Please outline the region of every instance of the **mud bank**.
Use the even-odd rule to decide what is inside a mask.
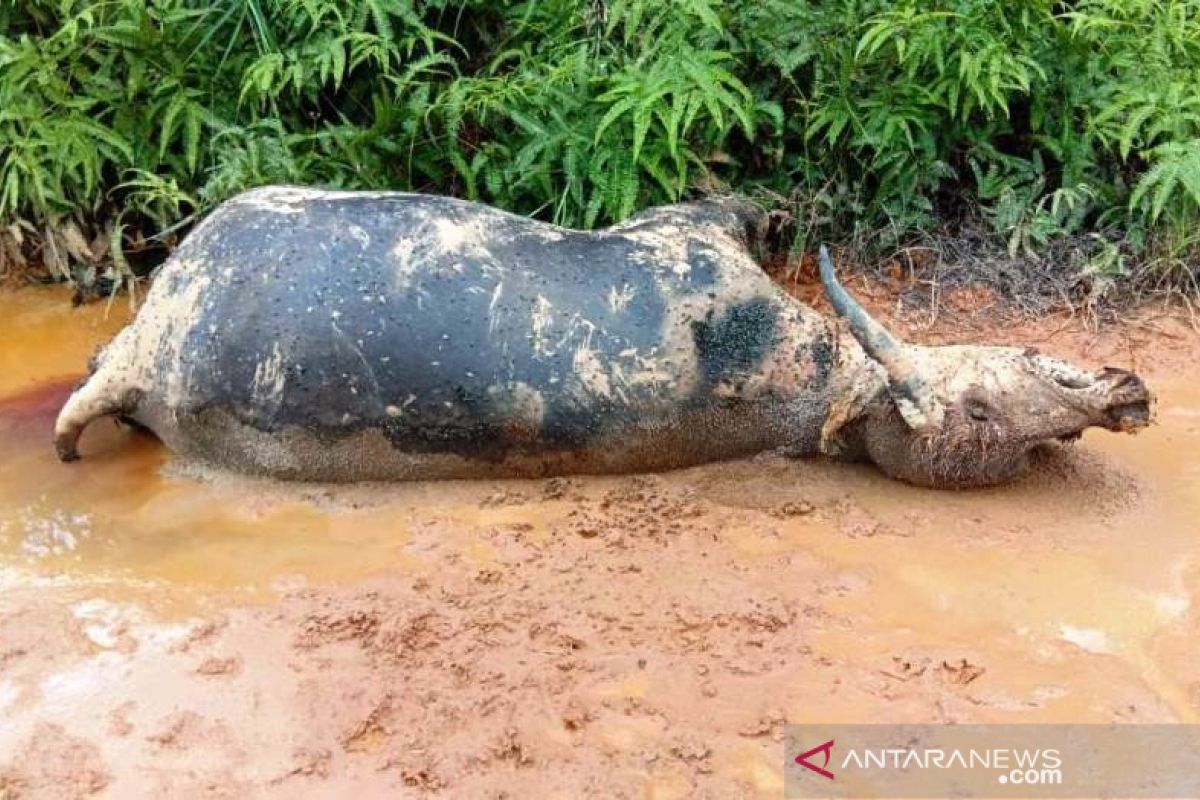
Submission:
[[[1098,336],[1056,319],[997,333],[984,323],[919,330],[913,339],[1001,339],[1092,363],[1136,366],[1159,392],[1158,424],[1135,438],[1090,431],[1078,445],[1046,451],[1033,473],[1010,487],[962,493],[932,492],[896,484],[870,468],[768,457],[660,475],[622,478],[353,486],[291,486],[202,472],[171,461],[152,438],[102,423],[87,431],[82,464],[58,465],[49,443],[53,414],[91,348],[122,324],[97,307],[71,311],[58,295],[25,291],[0,297],[9,332],[0,348],[0,716],[0,798],[442,796],[780,797],[783,721],[1199,721],[1200,575],[1200,390],[1186,377],[1200,340],[1183,321],[1151,312]]]

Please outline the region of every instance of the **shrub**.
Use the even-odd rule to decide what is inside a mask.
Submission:
[[[1014,253],[1033,252],[1062,234],[1096,230],[1144,249],[1195,250],[1200,190],[1200,0],[829,0],[349,0],[20,0],[0,6],[0,260],[42,260],[56,275],[85,281],[126,272],[122,249],[134,256],[171,241],[195,216],[242,189],[270,182],[434,191],[476,198],[566,224],[590,226],[621,219],[642,205],[678,200],[696,185],[778,192],[809,209],[804,219],[830,236],[901,238],[972,210],[988,220]]]

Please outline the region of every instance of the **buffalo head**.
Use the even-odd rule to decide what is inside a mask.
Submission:
[[[898,340],[864,310],[838,282],[827,252],[821,248],[821,276],[825,292],[836,313],[845,320],[861,350],[842,355],[840,385],[832,387],[833,399],[822,437],[825,450],[871,459],[888,475],[915,484],[934,487],[966,487],[993,484],[1009,479],[1026,468],[1028,451],[1045,442],[1075,439],[1089,426],[1131,432],[1150,424],[1152,395],[1133,373],[1111,367],[1092,373],[1030,349],[989,346],[918,346]]]

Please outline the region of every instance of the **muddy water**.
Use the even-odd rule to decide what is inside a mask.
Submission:
[[[256,485],[223,485],[170,475],[166,453],[152,437],[102,422],[89,429],[82,444],[88,462],[83,470],[56,464],[47,445],[53,419],[97,344],[115,333],[129,318],[128,307],[95,305],[72,311],[60,293],[31,290],[0,295],[0,314],[11,331],[0,351],[0,562],[9,582],[56,577],[79,583],[103,583],[113,588],[159,587],[194,594],[213,589],[263,590],[282,579],[337,580],[404,563],[405,517],[395,513],[328,514],[316,508],[306,491],[265,504]]]
[[[55,786],[44,759],[69,753],[74,772],[95,777],[75,795],[219,786],[247,791],[411,788],[481,791],[503,778],[531,790],[575,794],[602,774],[633,791],[669,798],[708,789],[729,796],[778,795],[780,721],[973,720],[1058,721],[1199,720],[1200,641],[1196,604],[1200,591],[1200,391],[1167,368],[1147,373],[1160,397],[1158,424],[1135,438],[1090,432],[1079,446],[1050,451],[1028,477],[1008,487],[964,493],[929,492],[897,484],[864,467],[764,458],[653,477],[341,487],[285,485],[205,472],[172,460],[152,437],[102,423],[88,429],[79,464],[59,465],[49,444],[52,418],[93,348],[128,319],[125,307],[72,309],[56,291],[0,293],[6,335],[0,344],[0,609],[13,625],[0,625],[0,704],[14,724],[0,735],[0,785]],[[435,723],[402,699],[421,687],[454,702]],[[194,784],[162,776],[181,747],[188,751]],[[275,741],[278,727],[330,728],[326,739]],[[93,724],[79,722],[73,696],[106,697]],[[496,739],[483,762],[465,740]],[[200,665],[181,661],[206,646],[215,649]],[[72,719],[74,737],[52,727]]]

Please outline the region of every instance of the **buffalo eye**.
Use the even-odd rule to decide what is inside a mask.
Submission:
[[[964,403],[964,408],[967,417],[977,422],[986,422],[990,420],[992,416],[992,409],[983,401],[977,398],[968,398]]]

